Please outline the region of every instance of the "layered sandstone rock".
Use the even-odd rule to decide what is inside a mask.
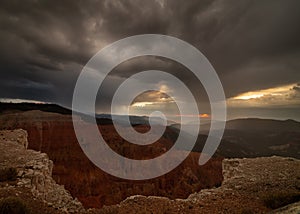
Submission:
[[[5,188],[26,188],[31,190],[32,196],[47,203],[48,206],[51,206],[62,211],[71,212],[84,211],[82,204],[77,199],[73,199],[69,192],[65,190],[63,186],[58,184],[53,180],[52,175],[53,162],[48,158],[47,154],[31,150],[26,150],[27,132],[23,130],[20,129],[16,130],[12,130],[0,131],[0,170],[11,169],[16,170],[16,182],[6,186]]]
[[[27,141],[28,135],[27,131],[26,131],[22,129],[16,129],[14,130],[2,130],[0,133],[0,140],[4,142],[5,141],[16,142],[21,145],[26,149],[27,149],[28,145],[28,139]]]
[[[284,196],[288,196],[293,195],[299,198],[300,194],[300,160],[292,158],[275,157],[267,157],[247,159],[227,159],[223,160],[223,170],[224,180],[222,184],[219,188],[205,189],[191,195],[186,199],[182,199],[170,200],[169,198],[161,197],[132,196],[123,201],[119,205],[106,207],[99,211],[94,212],[103,214],[110,213],[156,213],[160,214],[167,213],[228,213],[268,213],[272,209],[266,205],[265,199],[277,201],[277,197],[282,197],[278,200],[286,200]],[[300,213],[299,202],[271,212],[274,213]]]

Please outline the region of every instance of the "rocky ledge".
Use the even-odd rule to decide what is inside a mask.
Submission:
[[[203,190],[197,193],[192,194],[186,199],[180,199],[172,200],[162,197],[157,197],[133,196],[128,198],[119,204],[114,206],[105,207],[98,213],[193,213],[245,213],[249,214],[254,213],[268,213],[272,211],[272,213],[300,213],[300,209],[299,202],[282,208],[278,208],[300,200],[300,160],[292,158],[286,158],[274,156],[272,157],[265,157],[249,159],[225,159],[223,162],[223,172],[224,180],[221,186],[217,188]]]
[[[20,129],[16,130],[9,131],[11,130],[0,131],[0,167],[1,177],[0,175],[1,183],[1,193],[6,192],[13,192],[17,197],[23,191],[30,191],[32,195],[31,196],[35,200],[44,202],[46,207],[52,207],[60,213],[65,212],[72,213],[84,211],[82,204],[77,199],[73,199],[69,192],[65,190],[64,186],[57,184],[52,178],[52,174],[53,162],[48,158],[47,154],[31,150],[26,149],[28,144],[27,139],[27,131]]]

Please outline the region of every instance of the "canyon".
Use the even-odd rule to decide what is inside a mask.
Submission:
[[[6,199],[13,197],[30,209],[31,213],[46,213],[50,214],[67,213],[96,214],[102,214],[117,213],[121,214],[130,213],[156,213],[160,214],[167,213],[173,214],[178,213],[252,213],[288,214],[300,212],[300,206],[299,202],[300,196],[300,161],[294,158],[273,156],[271,157],[249,158],[237,159],[239,158],[224,159],[222,162],[222,174],[224,178],[221,186],[216,188],[204,189],[189,195],[186,199],[172,199],[165,197],[137,195],[133,195],[120,202],[119,204],[108,206],[104,206],[100,209],[85,209],[77,199],[71,196],[69,192],[63,186],[56,183],[52,177],[53,162],[49,158],[47,154],[36,151],[30,149],[26,149],[27,143],[27,131],[20,129],[15,130],[4,130],[0,131],[0,204]],[[0,205],[0,212],[4,207]]]
[[[46,153],[54,163],[53,172],[53,178],[57,183],[62,185],[87,208],[98,208],[119,203],[130,196],[138,194],[148,196],[154,195],[167,197],[171,199],[188,197],[191,193],[200,191],[202,189],[220,186],[223,179],[222,174],[222,157],[218,157],[211,159],[208,163],[203,166],[198,165],[199,152],[192,152],[183,163],[174,170],[167,174],[160,177],[144,181],[131,181],[117,178],[104,172],[94,165],[84,154],[79,145],[74,132],[71,115],[37,110],[30,110],[28,111],[21,111],[7,112],[0,115],[0,129],[23,129],[27,131],[28,135],[28,148]],[[169,149],[174,144],[168,137],[163,137],[153,144],[142,148],[141,146],[133,146],[118,136],[112,124],[99,125],[99,130],[110,147],[118,153],[127,157],[137,159],[154,157]],[[135,127],[138,131],[143,132],[147,131],[147,125],[141,125]],[[171,129],[167,129],[165,136],[168,136],[173,134]],[[83,127],[88,133],[89,125]]]

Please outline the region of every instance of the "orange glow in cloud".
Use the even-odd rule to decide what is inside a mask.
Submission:
[[[227,102],[228,106],[239,107],[243,106],[245,107],[249,107],[256,106],[254,107],[266,106],[295,105],[299,105],[299,99],[297,99],[297,91],[293,89],[298,88],[297,83],[286,85],[267,89],[252,91],[247,92],[231,98],[227,99]]]
[[[199,118],[210,118],[210,115],[205,113],[203,114],[198,115],[201,117]]]
[[[210,115],[205,113],[204,114],[194,115],[174,115],[177,117],[193,117],[206,118],[210,118]]]

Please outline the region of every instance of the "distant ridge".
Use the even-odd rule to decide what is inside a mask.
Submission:
[[[66,115],[70,115],[72,114],[72,110],[61,106],[57,104],[35,103],[8,103],[0,102],[0,113],[11,113],[22,112],[26,111],[39,110],[44,112],[57,113]],[[130,121],[133,126],[138,125],[149,125],[149,120],[147,116],[143,116],[129,115]],[[111,114],[96,114],[96,119],[98,124],[112,124],[112,118]],[[125,120],[127,116],[125,115],[115,115],[115,117],[120,125],[124,124],[126,120]],[[154,123],[158,124],[162,124],[162,119],[158,117],[158,118],[154,119]],[[84,119],[88,120],[91,119],[90,115],[86,115],[79,113],[77,114],[81,115]],[[172,121],[168,121],[168,124],[175,123]]]
[[[300,132],[300,122],[291,119],[283,120],[270,119],[252,118],[242,118],[230,120],[226,122],[226,130],[233,130],[248,131],[262,131],[260,130],[269,131],[289,131]],[[67,115],[71,115],[73,110],[61,106],[57,104],[39,103],[8,103],[0,102],[0,113],[11,113],[35,110],[39,110],[45,112],[57,113]],[[129,115],[132,125],[149,125],[148,117],[144,116]],[[96,114],[96,119],[98,124],[112,124],[112,119],[110,114]],[[124,123],[126,115],[116,115],[117,120],[120,124]],[[210,123],[203,123],[200,130],[204,131],[210,129]],[[180,125],[172,121],[168,121],[168,125],[178,129]],[[157,118],[155,122],[158,124],[161,124],[160,118]],[[88,119],[91,116],[82,114],[80,115]]]
[[[226,129],[233,129],[244,130],[251,131],[249,130],[255,131],[262,130],[269,131],[267,130],[278,131],[295,131],[300,132],[300,122],[291,119],[285,120],[266,119],[254,118],[247,118],[243,119],[236,119],[228,121],[227,121],[226,125]]]
[[[68,109],[56,104],[52,104],[34,103],[8,103],[0,102],[0,113],[5,113],[23,111],[39,110],[41,111],[54,113],[67,114],[72,114],[72,110]]]

